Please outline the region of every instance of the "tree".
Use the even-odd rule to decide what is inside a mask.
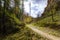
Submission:
[[[31,15],[31,0],[29,4],[30,13]]]
[[[8,13],[9,9],[10,0],[3,0],[4,2],[4,6],[2,16],[2,21],[3,27],[2,25],[3,30],[2,30],[4,35],[5,35],[6,29],[6,24],[5,26],[6,21],[5,23],[6,19],[6,15],[5,15],[7,10]]]
[[[55,21],[54,16],[55,13],[56,15],[56,7],[57,7],[56,3],[52,4],[55,6],[52,6],[51,10],[52,16],[52,21],[54,22]]]
[[[1,7],[1,0],[0,1],[0,9]]]
[[[9,12],[11,10],[9,8],[10,8],[10,0],[0,0],[0,8],[3,8],[3,10],[2,13],[0,14],[0,18],[1,20],[0,20],[0,23],[1,25],[0,25],[1,26],[0,29],[2,29],[2,30],[0,30],[0,31],[2,31],[2,34],[6,35],[5,34],[8,30],[7,29],[8,26],[10,28],[16,25],[14,25],[14,22],[11,22],[12,19],[14,21],[10,16],[10,14],[13,14]],[[17,6],[18,7],[19,5],[17,5],[19,3],[15,0],[15,6]],[[4,1],[3,5],[4,4],[3,7],[2,7],[2,1]],[[8,25],[6,25],[7,23]],[[15,11],[13,10],[13,11]],[[0,10],[1,11],[1,10]],[[19,11],[19,10],[18,10]],[[15,12],[14,12],[15,13]],[[14,15],[13,15],[14,16]],[[14,18],[14,17],[13,18]],[[11,19],[11,20],[10,19]]]
[[[20,7],[19,9],[20,3],[19,5],[20,1],[21,0],[14,0],[15,4],[14,11],[16,15],[17,13],[18,15],[19,11]]]
[[[10,0],[3,0],[4,2],[4,10],[5,8],[8,12],[9,10]]]
[[[21,7],[22,5],[21,9],[22,8],[20,12],[21,12],[21,15],[20,20],[23,21],[24,21],[23,17],[24,9],[24,0],[21,0]]]
[[[1,0],[0,1],[0,14],[1,12],[2,4],[1,6],[2,2]]]

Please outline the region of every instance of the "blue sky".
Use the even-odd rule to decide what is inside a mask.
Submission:
[[[25,12],[29,14],[31,16],[35,18],[36,18],[39,13],[40,17],[41,15],[44,11],[44,10],[47,5],[47,0],[27,0],[29,1],[25,1],[24,4],[24,8]],[[28,5],[31,3],[31,6]],[[31,13],[30,10],[30,6],[31,8]]]
[[[31,16],[35,18],[36,18],[38,14],[40,17],[43,12],[44,12],[45,8],[47,5],[48,0],[24,0],[24,11],[30,15]],[[14,0],[11,0],[10,5],[12,7],[14,7]],[[2,5],[3,7],[3,3],[4,3],[2,0]],[[31,3],[31,6],[28,5]],[[31,13],[30,10],[30,6],[31,8]],[[20,2],[21,4],[21,1]],[[21,6],[20,5],[20,7],[21,7]]]

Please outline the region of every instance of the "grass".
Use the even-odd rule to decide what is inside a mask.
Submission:
[[[7,36],[3,37],[0,38],[0,40],[47,40],[49,39],[43,38],[43,37],[38,35],[38,34],[34,32],[30,29],[26,27],[22,28],[16,33],[12,34],[11,34]]]
[[[12,14],[6,13],[6,20],[7,20],[5,24],[6,24],[6,28],[5,26],[6,30],[7,31],[11,33],[8,33],[8,35],[6,35],[0,36],[0,40],[47,40],[49,39],[43,38],[43,37],[38,35],[38,34],[34,32],[30,29],[26,27],[24,23],[23,23],[17,18],[15,14]],[[20,29],[18,30],[14,28],[16,28]],[[3,24],[2,23],[2,25],[3,25]],[[13,30],[14,29],[16,30]],[[2,31],[1,30],[1,32],[2,32]],[[11,31],[12,32],[10,32],[10,31]],[[5,33],[4,32],[4,34],[5,34]],[[7,32],[6,32],[6,33],[7,33]]]
[[[33,25],[38,26],[37,28],[44,31],[45,32],[46,32],[55,36],[60,37],[60,14],[58,12],[55,16],[54,14],[54,18],[55,22],[52,21],[52,17],[50,16],[43,19],[33,24]]]

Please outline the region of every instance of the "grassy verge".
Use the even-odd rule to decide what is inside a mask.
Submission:
[[[6,14],[5,19],[5,23],[4,23],[6,27],[3,29],[2,27],[3,24],[0,25],[2,26],[0,28],[1,29],[4,30],[5,29],[5,34],[4,32],[4,31],[3,31],[0,30],[0,31],[1,34],[3,32],[4,34],[5,35],[2,34],[2,36],[0,35],[0,40],[49,40],[45,38],[44,38],[41,36],[40,36],[34,32],[30,29],[26,27],[24,23],[23,23],[17,18],[15,14],[12,14],[6,13],[5,16]],[[1,18],[3,17],[0,18],[2,20],[1,20],[0,20],[0,22],[3,23],[1,21],[4,19]]]
[[[54,18],[55,22],[52,21],[52,17],[50,16],[43,19],[33,24],[35,26],[39,26],[37,28],[47,33],[51,34],[55,36],[60,37],[60,17],[59,19],[60,15],[60,14],[56,14],[55,16],[54,14]]]
[[[1,37],[0,40],[49,40],[45,38],[44,38],[41,36],[37,34],[30,29],[26,27],[22,28],[16,33],[12,34],[11,34],[7,36],[3,37],[5,38]]]

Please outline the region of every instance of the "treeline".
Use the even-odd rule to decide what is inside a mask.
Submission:
[[[59,9],[60,5],[60,1],[52,0],[48,0],[48,4],[46,8],[45,9],[44,13],[42,15],[42,19],[44,16],[44,18],[52,16],[50,17],[52,17],[52,21],[55,21],[54,16],[55,15],[56,15],[59,10],[60,12],[60,7]]]
[[[23,17],[22,16],[23,13],[21,12],[23,12],[21,8],[20,10],[20,0],[0,0],[0,34],[5,34],[3,35],[8,34],[15,31],[13,31],[13,30],[17,31],[15,30],[17,25],[21,26],[19,25],[22,23],[18,20],[22,20]]]

